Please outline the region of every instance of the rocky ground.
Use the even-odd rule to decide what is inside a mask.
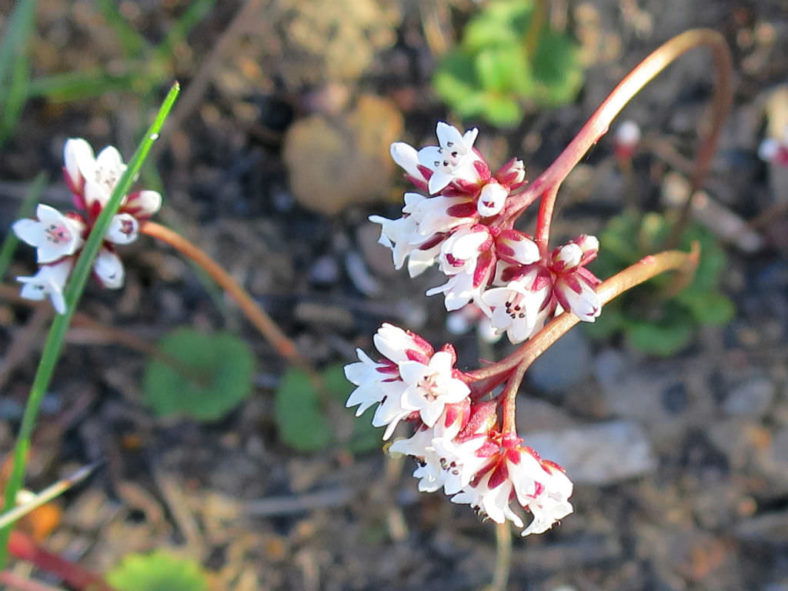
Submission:
[[[46,543],[49,548],[102,572],[128,553],[169,547],[206,565],[218,590],[477,589],[489,582],[495,554],[494,527],[439,494],[418,494],[409,462],[390,461],[379,451],[354,456],[339,450],[297,455],[280,441],[274,422],[272,393],[284,365],[228,302],[213,299],[188,264],[167,249],[142,241],[126,251],[127,285],[119,294],[89,288],[80,309],[102,322],[151,340],[180,325],[238,331],[253,347],[260,361],[255,394],[227,418],[215,423],[157,419],[141,404],[140,383],[145,360],[135,351],[95,342],[84,332],[73,337],[47,397],[37,431],[28,484],[36,489],[92,460],[105,463],[89,481],[62,498],[63,520]],[[156,158],[167,205],[160,219],[178,228],[227,266],[317,365],[348,361],[384,320],[406,325],[438,343],[453,339],[467,367],[480,355],[502,357],[508,347],[487,348],[472,335],[449,336],[441,301],[422,296],[438,275],[412,280],[392,270],[368,214],[397,215],[402,190],[385,158],[390,140],[430,143],[435,120],[448,115],[428,89],[436,41],[425,36],[432,23],[449,44],[472,3],[369,2],[343,14],[350,54],[326,45],[327,66],[297,33],[321,13],[320,2],[217,2],[162,68],[184,82],[183,108]],[[702,329],[688,347],[672,358],[647,357],[616,340],[596,341],[576,328],[530,369],[517,410],[527,444],[564,466],[575,483],[574,513],[546,535],[515,540],[509,589],[549,590],[654,589],[788,589],[788,273],[785,217],[758,228],[763,247],[752,253],[728,243],[723,289],[736,303],[736,317],[727,327]],[[757,158],[775,88],[788,79],[788,12],[781,1],[603,0],[559,3],[583,48],[587,79],[575,103],[528,116],[517,129],[499,132],[482,124],[481,149],[495,157],[521,156],[532,178],[545,168],[617,81],[654,47],[683,30],[704,25],[724,34],[734,53],[735,102],[706,186],[711,196],[748,220],[788,197],[778,173]],[[13,137],[0,150],[0,220],[7,229],[32,177],[42,169],[52,175],[43,200],[60,206],[69,200],[59,174],[63,139],[81,134],[98,146],[113,142],[129,155],[166,82],[142,96],[133,89],[107,93],[96,99],[59,102],[43,98],[31,100]],[[643,201],[656,208],[674,166],[659,145],[689,156],[711,92],[709,56],[699,49],[670,68],[627,108],[624,117],[637,121],[648,140],[634,167]],[[91,2],[40,1],[32,56],[35,72],[48,73],[101,66],[117,73],[128,67],[111,30]],[[14,303],[0,304],[3,394],[0,400],[0,450],[10,450],[43,339],[42,320]],[[556,233],[596,232],[624,203],[624,183],[612,162],[612,144],[603,138],[565,188]],[[383,147],[343,155],[351,162],[319,160],[331,142],[317,132],[313,150],[283,148],[294,121],[349,112],[347,129],[374,129]],[[121,3],[133,27],[158,42],[189,2]],[[294,195],[287,165],[313,190],[317,204]],[[28,274],[33,256],[19,253],[12,274]],[[206,86],[188,102],[190,84]],[[244,27],[233,17],[246,9]],[[14,3],[0,0],[1,15]]]

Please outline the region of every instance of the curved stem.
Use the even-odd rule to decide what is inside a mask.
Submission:
[[[502,423],[502,434],[505,436],[516,437],[516,397],[528,366],[521,361],[511,374],[503,394],[504,400],[503,404]]]
[[[679,280],[692,275],[698,263],[699,249],[695,243],[691,252],[669,251],[654,255],[650,255],[606,280],[597,287],[596,291],[603,305],[632,288],[664,272],[674,270],[679,271],[682,275]],[[580,321],[578,317],[569,312],[565,312],[554,319],[515,352],[498,362],[475,371],[466,372],[466,376],[475,381],[489,378],[517,368],[516,373],[523,371],[548,348]]]
[[[681,34],[666,42],[648,56],[624,78],[593,114],[573,140],[546,171],[536,179],[530,187],[507,205],[506,217],[516,217],[529,205],[544,194],[540,207],[536,238],[542,252],[546,252],[557,191],[563,181],[586,153],[608,130],[613,120],[629,101],[647,84],[671,63],[688,51],[698,46],[709,46],[713,52],[715,75],[715,84],[711,130],[701,143],[697,153],[692,181],[693,191],[701,184],[709,169],[721,130],[722,123],[730,107],[732,99],[732,69],[730,52],[722,35],[714,31],[705,29],[694,29]],[[685,207],[689,210],[689,202]]]
[[[179,234],[161,225],[151,221],[145,221],[140,228],[141,232],[168,244],[192,260],[207,272],[235,301],[249,320],[280,355],[296,366],[312,374],[311,363],[299,353],[295,345],[281,330],[268,315],[240,285],[215,261],[202,250]]]

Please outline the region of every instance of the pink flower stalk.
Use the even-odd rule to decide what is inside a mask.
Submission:
[[[43,266],[35,276],[17,278],[25,284],[20,295],[28,299],[43,299],[42,293],[49,295],[58,313],[65,313],[65,303],[62,297],[62,291],[81,248],[126,168],[118,151],[112,146],[105,147],[96,158],[90,145],[84,139],[69,139],[64,146],[64,177],[80,213],[69,212],[64,215],[55,209],[43,204],[38,206],[35,219],[22,219],[14,223],[13,229],[19,238],[37,249],[37,262]],[[144,190],[131,193],[124,197],[119,211],[113,218],[93,267],[93,275],[104,288],[115,289],[122,287],[124,280],[124,269],[115,246],[130,244],[137,239],[141,222],[151,217],[162,206],[159,192]],[[47,264],[57,268],[57,273],[48,268]]]

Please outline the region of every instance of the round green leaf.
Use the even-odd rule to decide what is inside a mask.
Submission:
[[[574,99],[582,84],[583,73],[577,58],[577,48],[571,39],[566,35],[545,30],[540,35],[539,42],[532,60],[533,76],[537,83],[536,99],[541,103],[547,105],[558,105],[570,102]]]
[[[361,453],[381,448],[383,429],[372,426],[369,414],[356,418],[354,414],[354,409],[345,409],[348,414],[354,418],[354,426],[352,435],[347,447],[354,452]],[[338,403],[344,406],[350,394],[355,387],[346,378],[344,372],[344,365],[338,364],[327,367],[322,374],[326,386]]]
[[[208,582],[206,576],[198,564],[192,561],[174,557],[163,552],[158,551],[148,555],[134,554],[126,556],[121,563],[109,572],[107,576],[107,582],[118,591],[208,591]]]
[[[673,355],[689,344],[694,332],[692,325],[681,322],[663,324],[639,322],[628,325],[627,330],[627,340],[634,348],[647,353],[664,356]]]
[[[686,306],[699,324],[715,326],[722,326],[728,323],[733,317],[735,313],[735,307],[733,303],[729,298],[722,294],[714,291],[702,292],[697,291],[690,288],[679,293],[676,297],[676,301]]]
[[[329,445],[334,439],[333,432],[321,407],[318,393],[306,373],[296,368],[290,368],[285,372],[275,393],[275,417],[280,437],[285,444],[298,451],[305,452],[317,451]]]
[[[221,418],[234,408],[252,392],[255,358],[246,343],[229,333],[205,334],[189,328],[180,328],[165,336],[158,345],[166,358],[160,359],[151,358],[147,366],[143,383],[144,401],[160,416],[184,416],[199,420],[215,420]]]

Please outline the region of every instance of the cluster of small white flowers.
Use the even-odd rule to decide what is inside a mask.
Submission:
[[[34,276],[16,278],[24,284],[20,296],[33,300],[42,300],[49,297],[56,311],[61,314],[66,311],[63,290],[81,248],[126,168],[118,151],[112,146],[105,147],[96,158],[91,147],[84,139],[69,139],[64,146],[64,176],[79,213],[71,212],[64,214],[45,204],[38,205],[35,219],[22,219],[14,223],[13,230],[20,239],[37,249],[38,272]],[[126,195],[118,212],[113,218],[93,266],[93,274],[104,288],[119,289],[124,283],[124,267],[114,247],[134,242],[138,236],[140,223],[155,214],[161,206],[161,196],[157,191],[143,190]]]
[[[405,193],[402,217],[393,220],[371,215],[370,220],[381,225],[380,243],[392,250],[395,268],[401,268],[407,259],[410,276],[416,276],[435,263],[448,279],[446,283],[428,291],[427,295],[443,293],[447,310],[456,311],[471,303],[483,311],[498,334],[506,332],[512,342],[518,343],[528,338],[556,314],[568,309],[582,320],[593,322],[600,312],[601,305],[594,288],[600,281],[584,267],[597,255],[598,241],[592,236],[581,236],[549,253],[543,253],[529,235],[511,228],[505,209],[509,196],[526,184],[523,162],[514,158],[493,175],[485,160],[473,146],[477,136],[476,128],[461,134],[457,129],[440,121],[437,126],[439,145],[416,149],[400,141],[391,145],[391,154],[396,163],[405,170],[407,178],[423,193]]]
[[[388,451],[416,457],[418,465],[414,473],[421,491],[432,492],[441,489],[456,503],[468,504],[494,521],[502,523],[508,519],[521,529],[524,525],[522,514],[529,510],[534,518],[521,534],[542,533],[573,510],[568,500],[572,492],[572,484],[558,465],[541,459],[517,438],[502,435],[498,426],[497,401],[479,401],[486,392],[472,393],[462,373],[454,368],[456,358],[452,346],[446,345],[437,352],[420,336],[385,323],[374,336],[374,343],[382,359],[376,362],[361,350],[357,351],[359,361],[345,367],[346,378],[356,386],[346,403],[348,407],[357,406],[357,416],[377,403],[372,425],[386,427],[384,439],[390,438],[397,424],[404,419],[416,426],[411,438],[396,440]]]

